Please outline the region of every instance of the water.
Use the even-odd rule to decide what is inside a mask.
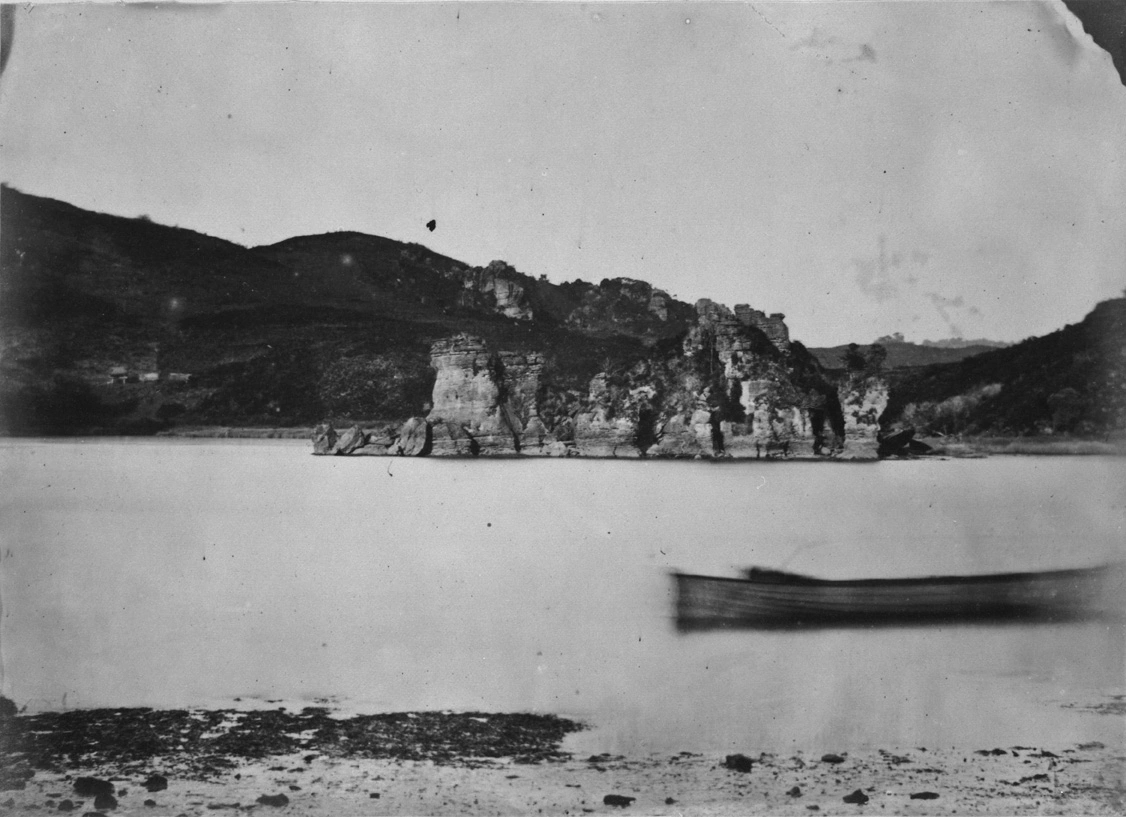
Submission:
[[[752,563],[837,578],[1052,569],[1126,559],[1126,460],[1105,458],[1005,458],[863,464],[312,458],[305,442],[78,441],[0,442],[0,509],[3,693],[32,709],[80,706],[169,706],[331,702],[346,710],[467,709],[550,711],[578,716],[597,727],[574,740],[578,748],[614,752],[844,750],[869,746],[959,746],[1058,745],[1093,740],[1124,746],[1123,719],[1082,709],[1126,691],[1123,625],[1104,622],[789,632],[678,633],[673,626],[670,570],[730,574]]]

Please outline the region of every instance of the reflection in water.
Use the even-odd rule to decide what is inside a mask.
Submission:
[[[1065,705],[1095,703],[1124,688],[1122,625],[1091,621],[1031,625],[680,633],[674,627],[671,570],[728,576],[751,564],[778,566],[831,579],[1053,570],[1123,559],[1123,460],[1038,458],[884,463],[873,465],[643,462],[386,460],[312,457],[301,443],[4,442],[0,518],[3,529],[3,690],[18,702],[40,707],[115,705],[229,705],[234,698],[307,702],[327,697],[360,712],[428,708],[550,711],[587,718],[598,727],[574,740],[602,751],[843,749],[863,745],[1002,745],[1091,740],[1122,744],[1119,724]]]

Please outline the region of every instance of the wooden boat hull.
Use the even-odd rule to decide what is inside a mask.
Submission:
[[[834,581],[767,572],[761,577],[731,578],[675,573],[677,625],[684,629],[720,627],[797,627],[981,620],[1066,620],[1104,614],[1112,610],[1121,597],[1126,571],[1121,564],[1094,568],[1031,573]]]

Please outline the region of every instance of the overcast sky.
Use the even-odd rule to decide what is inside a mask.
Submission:
[[[898,330],[913,340],[958,336],[1016,340],[1060,328],[1126,287],[1126,93],[1111,63],[1060,3],[1007,2],[423,4],[307,3],[200,6],[106,5],[18,6],[12,54],[0,85],[0,178],[21,190],[116,214],[141,215],[252,245],[345,228],[420,243],[474,265],[498,259],[556,282],[623,276],[645,279],[689,302],[701,297],[785,313],[793,335],[811,346],[865,340]]]

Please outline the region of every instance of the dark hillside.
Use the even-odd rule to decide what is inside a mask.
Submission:
[[[95,213],[3,186],[0,195],[0,434],[144,433],[184,425],[293,426],[328,420],[398,420],[424,411],[435,379],[428,354],[434,340],[467,331],[503,349],[544,351],[545,369],[561,388],[585,389],[592,376],[612,361],[638,359],[658,340],[683,336],[696,311],[641,282],[610,278],[598,285],[577,281],[559,286],[524,274],[499,261],[477,269],[418,245],[350,232],[292,238],[274,245],[251,248],[147,220]]]
[[[1004,349],[994,350],[953,363],[903,371],[893,375],[891,397],[884,419],[886,424],[901,422],[933,433],[1023,435],[1042,433],[1105,434],[1126,430],[1126,297],[1100,303],[1082,322]]]

